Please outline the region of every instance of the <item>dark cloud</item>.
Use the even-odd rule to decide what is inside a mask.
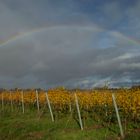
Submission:
[[[10,1],[8,0],[0,0],[0,40],[2,43],[0,46],[0,87],[50,87],[60,85],[64,85],[70,87],[84,87],[82,88],[104,85],[106,81],[110,81],[110,86],[131,85],[140,83],[140,53],[140,44],[138,43],[140,32],[140,20],[139,15],[140,1],[129,1],[113,0],[101,1],[97,0],[93,1],[90,0],[84,1],[67,0],[59,2],[55,0],[23,0],[25,1],[17,0]],[[2,42],[6,40],[10,40],[6,43]],[[40,30],[38,30],[43,27],[47,27]],[[14,36],[19,36],[16,38],[12,37]],[[127,35],[132,37],[127,37]]]
[[[105,81],[117,80],[118,83],[122,82],[120,78],[125,77],[129,80],[133,80],[137,77],[139,80],[140,60],[140,56],[138,52],[140,49],[136,46],[130,47],[126,39],[121,42],[121,38],[117,38],[119,41],[120,39],[119,46],[109,47],[101,48],[96,46],[96,42],[100,41],[100,38],[96,39],[92,38],[95,34],[100,34],[101,32],[92,30],[94,29],[89,30],[85,27],[55,27],[41,32],[28,35],[23,38],[13,41],[5,46],[0,48],[0,64],[1,68],[0,75],[4,81],[8,83],[10,78],[11,83],[9,87],[18,86],[24,87],[33,86],[39,86],[44,87],[64,84],[70,87],[79,86],[86,87],[104,84]],[[113,37],[113,33],[111,33]],[[4,85],[7,86],[7,84]]]

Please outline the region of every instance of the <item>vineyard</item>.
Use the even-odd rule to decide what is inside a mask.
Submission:
[[[1,114],[9,110],[12,112],[17,111],[21,113],[26,114],[26,110],[36,110],[40,117],[47,112],[47,110],[51,109],[51,113],[52,121],[57,121],[62,118],[66,116],[70,116],[77,121],[80,126],[79,121],[76,105],[75,94],[77,98],[80,115],[83,127],[83,129],[88,129],[91,125],[92,124],[88,124],[88,120],[92,120],[97,123],[98,123],[103,127],[109,127],[113,124],[117,125],[117,119],[112,98],[112,94],[116,96],[115,97],[119,113],[124,131],[128,131],[128,129],[139,129],[140,117],[140,89],[138,88],[122,89],[105,89],[83,90],[70,90],[63,88],[58,88],[54,89],[49,89],[47,92],[43,90],[19,90],[21,89],[14,90],[8,91],[10,90],[4,90],[0,92],[1,108]],[[129,124],[133,124],[130,126],[129,128]]]

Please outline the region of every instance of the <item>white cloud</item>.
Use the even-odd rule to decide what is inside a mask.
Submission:
[[[121,68],[125,69],[128,70],[126,69],[131,69],[135,70],[138,69],[139,71],[140,67],[140,63],[122,63],[121,66]]]

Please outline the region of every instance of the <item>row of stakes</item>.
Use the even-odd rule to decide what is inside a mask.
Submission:
[[[117,118],[120,131],[121,137],[124,138],[124,133],[122,127],[121,120],[119,114],[117,105],[115,96],[113,93],[112,96],[113,104],[114,106]],[[78,100],[76,93],[74,93],[75,98],[75,102],[77,110],[79,121],[80,126],[81,130],[85,129],[83,128],[83,124],[82,122],[80,110]],[[51,117],[52,122],[54,122],[54,117],[51,106],[48,96],[47,92],[45,93],[46,97],[47,103]],[[22,110],[23,114],[25,113],[24,102],[24,98],[23,91],[21,92]],[[36,97],[37,105],[38,113],[40,109],[39,104],[39,97],[37,89],[36,92]],[[10,96],[11,100],[10,102],[11,106],[12,111],[13,110],[13,106],[12,95],[10,91]],[[2,109],[4,109],[4,106],[3,93],[2,94],[1,98],[2,96],[1,102],[2,100]]]

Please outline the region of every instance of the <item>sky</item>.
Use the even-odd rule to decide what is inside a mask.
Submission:
[[[68,88],[88,88],[101,87],[107,84],[111,87],[127,87],[140,84],[140,7],[140,0],[61,0],[0,0],[0,88],[51,88],[59,86],[64,86]]]

